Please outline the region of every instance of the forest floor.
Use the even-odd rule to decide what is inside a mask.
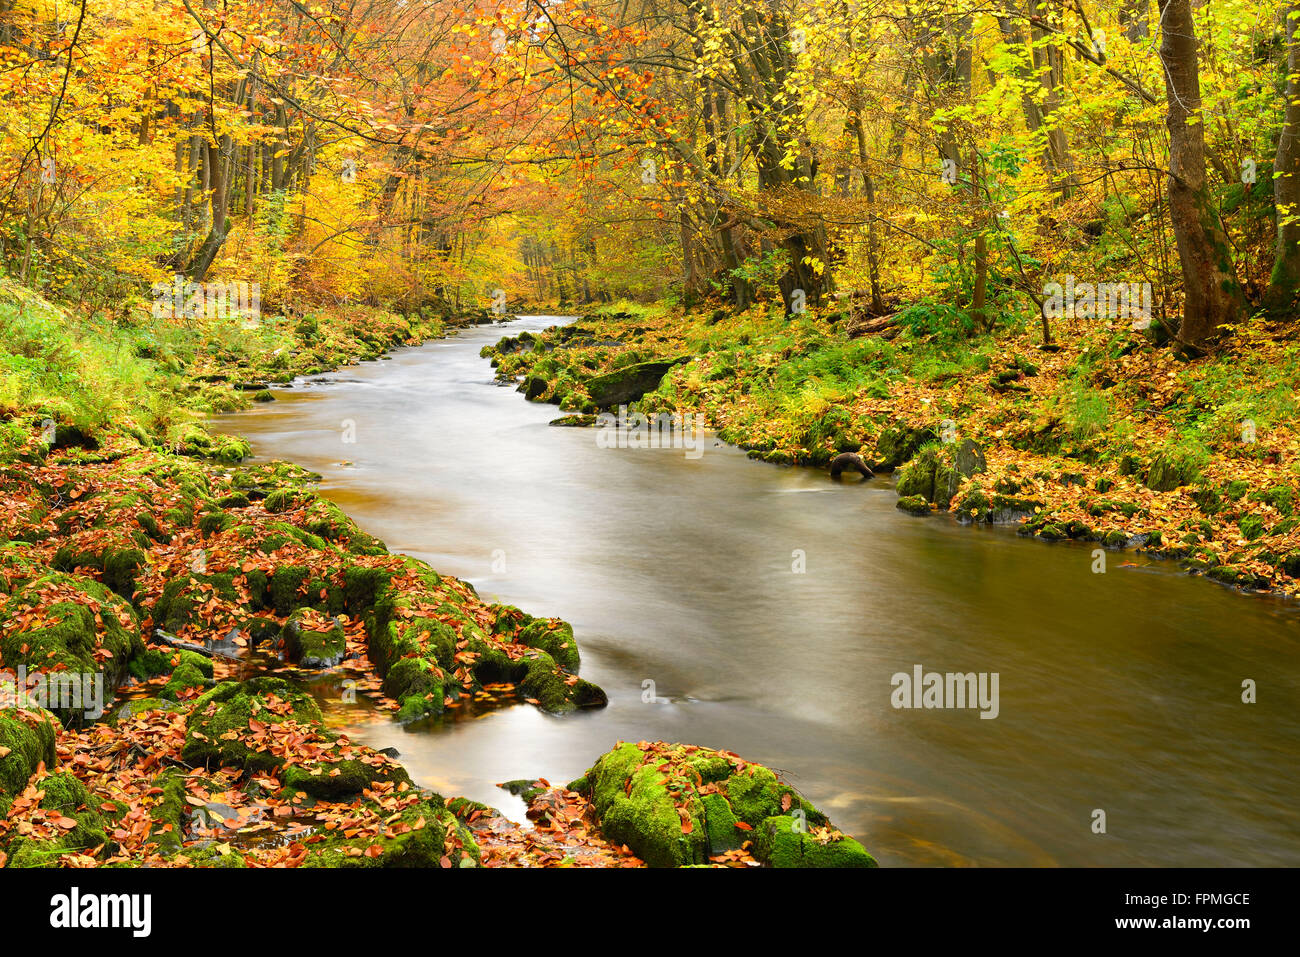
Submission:
[[[629,411],[703,415],[725,439],[767,463],[824,466],[840,452],[856,452],[879,472],[899,468],[899,507],[915,514],[950,510],[961,522],[1016,522],[1024,534],[1052,540],[1069,538],[1181,560],[1193,570],[1245,590],[1300,594],[1300,428],[1297,424],[1300,348],[1294,324],[1253,320],[1231,331],[1214,355],[1189,361],[1127,322],[1086,319],[1058,320],[1057,349],[1043,350],[1037,323],[986,334],[955,335],[917,309],[905,312],[885,333],[855,336],[854,322],[842,314],[785,316],[770,307],[692,311],[623,306],[586,315],[573,326],[506,340],[483,352],[534,401],[556,402],[575,424],[593,424],[592,415],[632,391],[648,389]],[[660,382],[654,362],[675,363]]]
[[[451,326],[494,321],[489,314],[416,317],[358,308],[247,328],[164,323],[106,324],[81,320],[11,284],[0,288],[0,500],[0,866],[295,867],[299,866],[560,867],[875,865],[868,853],[768,770],[726,752],[660,743],[618,744],[568,789],[539,780],[506,783],[527,802],[527,822],[513,822],[491,807],[421,789],[396,760],[330,729],[311,679],[329,676],[347,705],[360,697],[398,721],[415,721],[484,700],[560,713],[606,704],[602,690],[579,677],[580,654],[569,624],[480,600],[472,586],[389,550],[314,490],[318,476],[285,462],[245,465],[248,444],[204,431],[201,416],[270,399],[268,385],[379,355],[394,346],[436,336]]]

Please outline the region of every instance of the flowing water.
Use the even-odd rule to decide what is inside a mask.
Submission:
[[[572,622],[582,654],[582,674],[608,691],[607,709],[555,717],[522,705],[402,727],[363,707],[327,700],[333,722],[374,747],[395,747],[418,783],[522,814],[522,804],[494,784],[523,776],[568,782],[618,740],[667,739],[726,749],[775,768],[887,865],[1300,865],[1300,708],[1300,621],[1291,603],[1239,594],[1142,556],[1107,552],[1105,574],[1094,573],[1092,546],[1027,542],[1009,528],[963,528],[947,517],[913,518],[898,511],[889,481],[831,483],[824,471],[765,465],[713,440],[696,459],[680,449],[599,449],[593,430],[547,427],[560,413],[497,383],[479,349],[504,335],[565,320],[529,316],[506,327],[481,327],[281,391],[275,403],[216,420],[216,428],[247,435],[259,459],[284,458],[323,473],[323,492],[390,547],[472,582],[483,597]],[[998,714],[986,720],[977,709],[895,709],[892,675],[924,671],[998,673]],[[1258,704],[1241,701],[1245,679],[1257,682]],[[1105,811],[1105,833],[1094,833],[1097,811]]]

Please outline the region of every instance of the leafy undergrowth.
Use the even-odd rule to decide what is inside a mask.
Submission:
[[[589,415],[611,406],[597,401],[621,372],[690,357],[669,369],[632,408],[644,412],[699,413],[753,457],[777,464],[823,465],[840,452],[858,452],[880,472],[906,465],[926,451],[942,469],[967,438],[980,446],[983,470],[962,474],[936,492],[929,481],[899,504],[913,511],[952,509],[962,522],[1016,521],[1025,534],[1099,542],[1107,548],[1139,548],[1183,561],[1219,581],[1253,590],[1300,594],[1300,481],[1296,391],[1300,384],[1300,347],[1293,324],[1253,320],[1232,331],[1216,354],[1190,362],[1127,323],[1075,320],[1056,331],[1065,345],[1056,351],[1041,350],[1035,327],[998,328],[995,336],[965,337],[910,324],[888,337],[850,338],[839,315],[783,317],[757,308],[741,313],[595,314],[536,336],[526,333],[485,349],[503,378],[516,379],[530,398]]]

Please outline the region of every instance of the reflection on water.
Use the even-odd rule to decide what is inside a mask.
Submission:
[[[279,402],[218,420],[216,427],[248,435],[258,456],[289,459],[325,474],[324,492],[389,546],[471,581],[483,596],[572,621],[583,653],[582,674],[607,690],[611,705],[602,711],[554,718],[522,705],[405,729],[382,720],[337,715],[359,741],[397,749],[416,780],[445,794],[460,794],[512,811],[512,799],[494,783],[524,776],[571,780],[617,740],[662,739],[725,748],[777,769],[887,864],[1300,865],[1300,830],[1293,807],[1300,782],[1296,611],[1278,600],[1243,597],[1164,564],[1112,555],[1107,574],[1092,574],[1091,546],[1024,542],[1010,529],[964,528],[944,518],[915,519],[899,512],[887,481],[831,483],[824,472],[763,465],[715,442],[697,460],[671,449],[600,449],[591,430],[547,427],[559,412],[495,383],[479,348],[503,334],[501,327],[482,327],[276,394]],[[918,665],[929,671],[999,673],[1000,715],[983,721],[976,710],[895,710],[890,677]],[[1259,704],[1241,703],[1241,682],[1258,681]],[[520,319],[510,331],[543,328],[555,319]],[[1092,834],[1093,809],[1106,811],[1107,834]]]

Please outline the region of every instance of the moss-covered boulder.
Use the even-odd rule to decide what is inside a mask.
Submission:
[[[345,633],[340,619],[326,615],[313,608],[299,608],[291,614],[282,631],[285,650],[290,660],[305,668],[329,668],[341,663],[345,653]]]
[[[162,698],[176,701],[186,696],[187,691],[206,688],[213,676],[214,670],[212,662],[209,658],[188,650],[182,650],[175,656],[177,663],[168,681],[160,692]]]
[[[1144,479],[1144,484],[1152,490],[1164,492],[1173,490],[1181,486],[1194,484],[1201,474],[1209,459],[1208,452],[1201,448],[1193,446],[1172,446],[1163,450],[1154,457]]]
[[[965,479],[985,470],[986,465],[983,451],[976,442],[968,439],[959,444],[930,444],[924,447],[905,468],[899,478],[896,489],[901,498],[919,497],[946,510]]]
[[[127,672],[131,659],[144,650],[136,614],[128,602],[95,580],[56,572],[26,583],[0,605],[0,655],[7,667],[25,666],[29,673],[42,672],[48,685],[50,708],[64,721],[79,724],[87,717],[94,718],[92,703],[85,700],[86,689],[104,695],[100,705],[110,700]]]
[[[57,760],[55,743],[60,724],[54,715],[41,709],[26,708],[0,710],[0,819],[6,813],[14,797],[26,787],[29,780],[42,764],[49,770],[54,770]],[[1,691],[11,694],[13,686],[11,682]]]
[[[397,811],[374,809],[364,803],[355,813],[355,820],[308,840],[309,853],[302,866],[310,867],[383,868],[455,868],[476,866],[480,859],[478,847],[468,829],[456,819],[437,797],[416,799],[412,799]]]
[[[383,542],[363,531],[335,504],[325,499],[316,499],[309,506],[299,522],[300,528],[327,541],[335,543],[353,554],[368,555],[384,555],[388,551]]]
[[[33,547],[28,543],[13,541],[0,543],[0,593],[7,594],[13,592],[23,584],[51,573],[52,569],[48,567],[35,556]]]
[[[898,509],[913,515],[928,515],[931,510],[929,501],[924,497],[920,495],[908,495],[899,498],[895,505]]]
[[[875,459],[871,467],[876,471],[888,471],[898,467],[913,458],[924,445],[937,441],[939,437],[933,429],[928,427],[913,427],[901,422],[890,426],[881,433],[877,441]]]
[[[285,758],[271,749],[279,726],[292,722],[296,726],[303,727],[321,723],[321,713],[314,700],[282,679],[263,676],[242,682],[230,681],[222,682],[197,699],[187,719],[187,733],[181,756],[187,763],[261,770],[274,770],[283,764]]]
[[[107,845],[109,840],[104,821],[95,801],[80,780],[68,773],[54,773],[33,781],[11,802],[9,824],[13,825],[15,818],[26,826],[21,828],[10,826],[5,836],[3,847],[9,867],[46,867],[56,865],[61,857],[71,854],[90,854]]]
[[[647,393],[656,389],[665,375],[678,364],[687,361],[688,356],[662,360],[654,360],[631,364],[587,380],[586,386],[590,401],[600,408],[610,408],[636,401]]]
[[[710,857],[747,845],[756,858],[773,866],[875,866],[875,861],[858,843],[831,828],[826,817],[768,769],[747,762],[733,754],[688,745],[643,742],[620,744],[568,787],[589,799],[604,837],[611,842],[625,844],[653,868],[707,863]],[[759,831],[766,834],[764,840],[754,840]],[[804,845],[807,837],[815,847]]]
[[[403,767],[385,756],[369,749],[355,748],[345,745],[342,749],[332,747],[318,759],[303,764],[285,765],[281,775],[286,789],[300,791],[320,800],[335,801],[350,800],[378,784],[411,784],[409,776]]]
[[[237,463],[251,455],[251,448],[247,440],[241,437],[211,434],[197,425],[191,425],[183,429],[174,443],[173,448],[178,454],[198,458],[209,459],[226,463]]]
[[[545,651],[561,668],[576,674],[580,665],[580,657],[571,625],[559,619],[530,619],[520,629],[515,639],[518,643]]]

